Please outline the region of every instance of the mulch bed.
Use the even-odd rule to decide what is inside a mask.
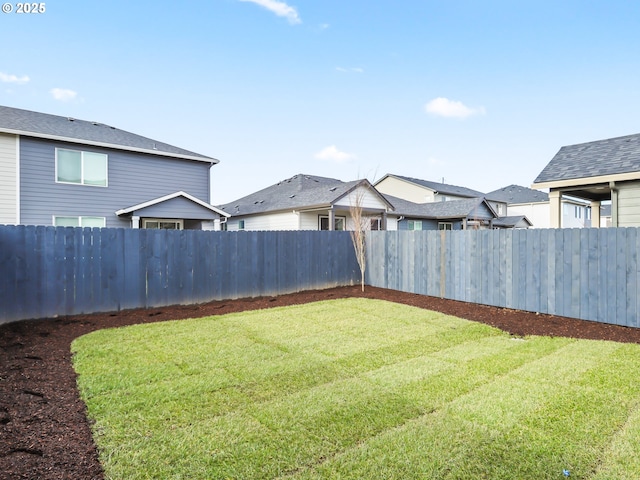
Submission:
[[[358,287],[342,287],[273,297],[220,301],[199,305],[166,307],[18,322],[0,325],[0,479],[102,479],[103,475],[87,418],[84,403],[80,400],[76,386],[76,376],[71,364],[70,344],[76,337],[102,328],[213,315],[337,298],[362,297],[388,300],[445,313],[495,326],[517,336],[532,335],[563,336],[578,338],[640,343],[640,329],[583,321],[567,318],[478,305],[370,287],[363,294]]]

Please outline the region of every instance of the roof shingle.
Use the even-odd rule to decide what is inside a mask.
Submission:
[[[540,183],[585,178],[634,172],[640,172],[640,134],[626,136],[567,146],[563,146],[542,171],[535,180],[533,184]]]
[[[215,163],[219,162],[217,160],[200,154],[100,123],[3,106],[0,106],[0,132],[10,133],[41,138],[46,138],[111,147],[120,149],[144,152],[159,155],[163,154],[171,156]]]

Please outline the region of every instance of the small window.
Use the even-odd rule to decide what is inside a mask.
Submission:
[[[183,220],[165,219],[143,219],[143,228],[148,229],[168,229],[183,230]]]
[[[244,230],[245,228],[245,220],[239,220],[238,223],[238,229],[240,230]]]
[[[339,231],[344,231],[346,223],[346,217],[334,217],[334,230]],[[329,216],[319,216],[319,226],[320,230],[329,230]]]
[[[377,231],[382,230],[382,220],[379,218],[372,218],[370,221],[370,229],[373,231]]]
[[[86,227],[91,227],[104,228],[106,224],[106,221],[104,217],[85,216],[54,216],[53,221],[54,226]]]
[[[438,225],[438,230],[453,230],[453,224],[450,222],[439,222]]]
[[[107,187],[107,155],[98,153],[61,149],[56,149],[56,182],[61,183],[66,183]]]
[[[421,220],[408,220],[407,222],[408,230],[421,230],[423,229]]]

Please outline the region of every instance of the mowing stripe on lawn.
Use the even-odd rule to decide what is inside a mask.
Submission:
[[[558,478],[565,467],[580,475],[598,470],[601,480],[610,472],[637,473],[640,467],[622,457],[639,439],[638,392],[634,381],[640,373],[640,349],[635,345],[541,337],[517,339],[488,326],[402,305],[363,299],[343,299],[285,308],[95,332],[73,343],[80,390],[95,423],[94,432],[107,478],[497,478]],[[610,465],[602,456],[610,451]]]

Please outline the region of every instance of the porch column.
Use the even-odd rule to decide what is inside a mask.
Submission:
[[[381,224],[380,229],[383,230],[387,230],[387,212],[383,210],[381,220]]]
[[[611,198],[611,227],[619,227],[618,216],[618,190],[614,181],[610,182]]]
[[[138,216],[132,216],[131,219],[131,228],[136,229],[140,228],[140,217]]]
[[[562,205],[561,201],[562,197],[562,193],[559,191],[549,191],[550,209],[550,228],[561,228],[562,210]]]
[[[594,228],[600,228],[600,214],[601,202],[599,201],[592,201],[591,204],[591,227]]]
[[[328,221],[329,225],[328,226],[330,231],[333,231],[335,228],[335,224],[334,226],[335,221],[335,217],[333,209],[334,208],[330,208],[328,214]]]

